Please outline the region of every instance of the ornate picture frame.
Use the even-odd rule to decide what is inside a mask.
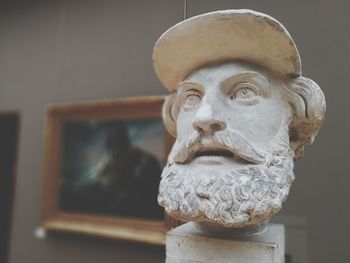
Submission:
[[[129,240],[161,245],[165,244],[165,233],[173,224],[171,219],[166,217],[163,210],[160,218],[156,196],[160,178],[161,167],[155,168],[157,163],[162,166],[171,147],[172,139],[166,130],[161,119],[161,111],[164,100],[164,96],[153,96],[151,97],[136,97],[105,101],[89,102],[48,106],[46,114],[44,140],[44,166],[41,225],[46,231],[60,231],[78,233],[116,239]],[[154,180],[148,184],[149,179],[145,180],[146,176]],[[130,145],[126,146],[126,141],[130,141]],[[147,188],[152,187],[152,192]]]

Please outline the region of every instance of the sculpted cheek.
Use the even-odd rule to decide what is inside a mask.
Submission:
[[[181,110],[178,116],[177,121],[177,138],[180,139],[185,138],[192,134],[194,131],[192,123],[193,123],[194,113],[192,112],[185,112]]]
[[[273,140],[281,127],[281,125],[284,125],[283,121],[283,116],[285,115],[285,111],[280,105],[268,103],[261,103],[257,105],[249,107],[246,111],[242,111],[239,115],[234,115],[230,116],[229,124],[230,128],[240,133],[253,142],[258,143],[264,143],[269,144],[270,141]]]

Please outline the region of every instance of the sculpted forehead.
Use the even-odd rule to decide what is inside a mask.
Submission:
[[[269,82],[270,77],[271,74],[262,68],[252,64],[241,62],[230,62],[222,64],[203,68],[193,71],[189,76],[185,78],[184,82],[192,82],[200,84],[208,83],[209,82],[222,81],[233,76],[248,73],[254,73],[258,76],[264,81]]]

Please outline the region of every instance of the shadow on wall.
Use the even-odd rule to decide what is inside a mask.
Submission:
[[[0,188],[0,258],[0,262],[7,262],[10,238],[12,215],[14,200],[15,176],[16,171],[17,149],[19,129],[19,113],[15,112],[5,112],[0,114],[0,181],[1,179]]]

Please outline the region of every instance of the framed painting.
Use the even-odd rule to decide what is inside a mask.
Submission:
[[[46,113],[45,133],[43,198],[42,221],[42,228],[51,231],[66,231],[119,239],[131,240],[155,244],[165,244],[165,232],[170,228],[172,223],[170,218],[165,218],[164,211],[157,203],[157,195],[161,172],[173,140],[167,133],[161,118],[161,110],[164,100],[163,96],[156,97],[139,97],[97,102],[92,102],[49,106]]]

